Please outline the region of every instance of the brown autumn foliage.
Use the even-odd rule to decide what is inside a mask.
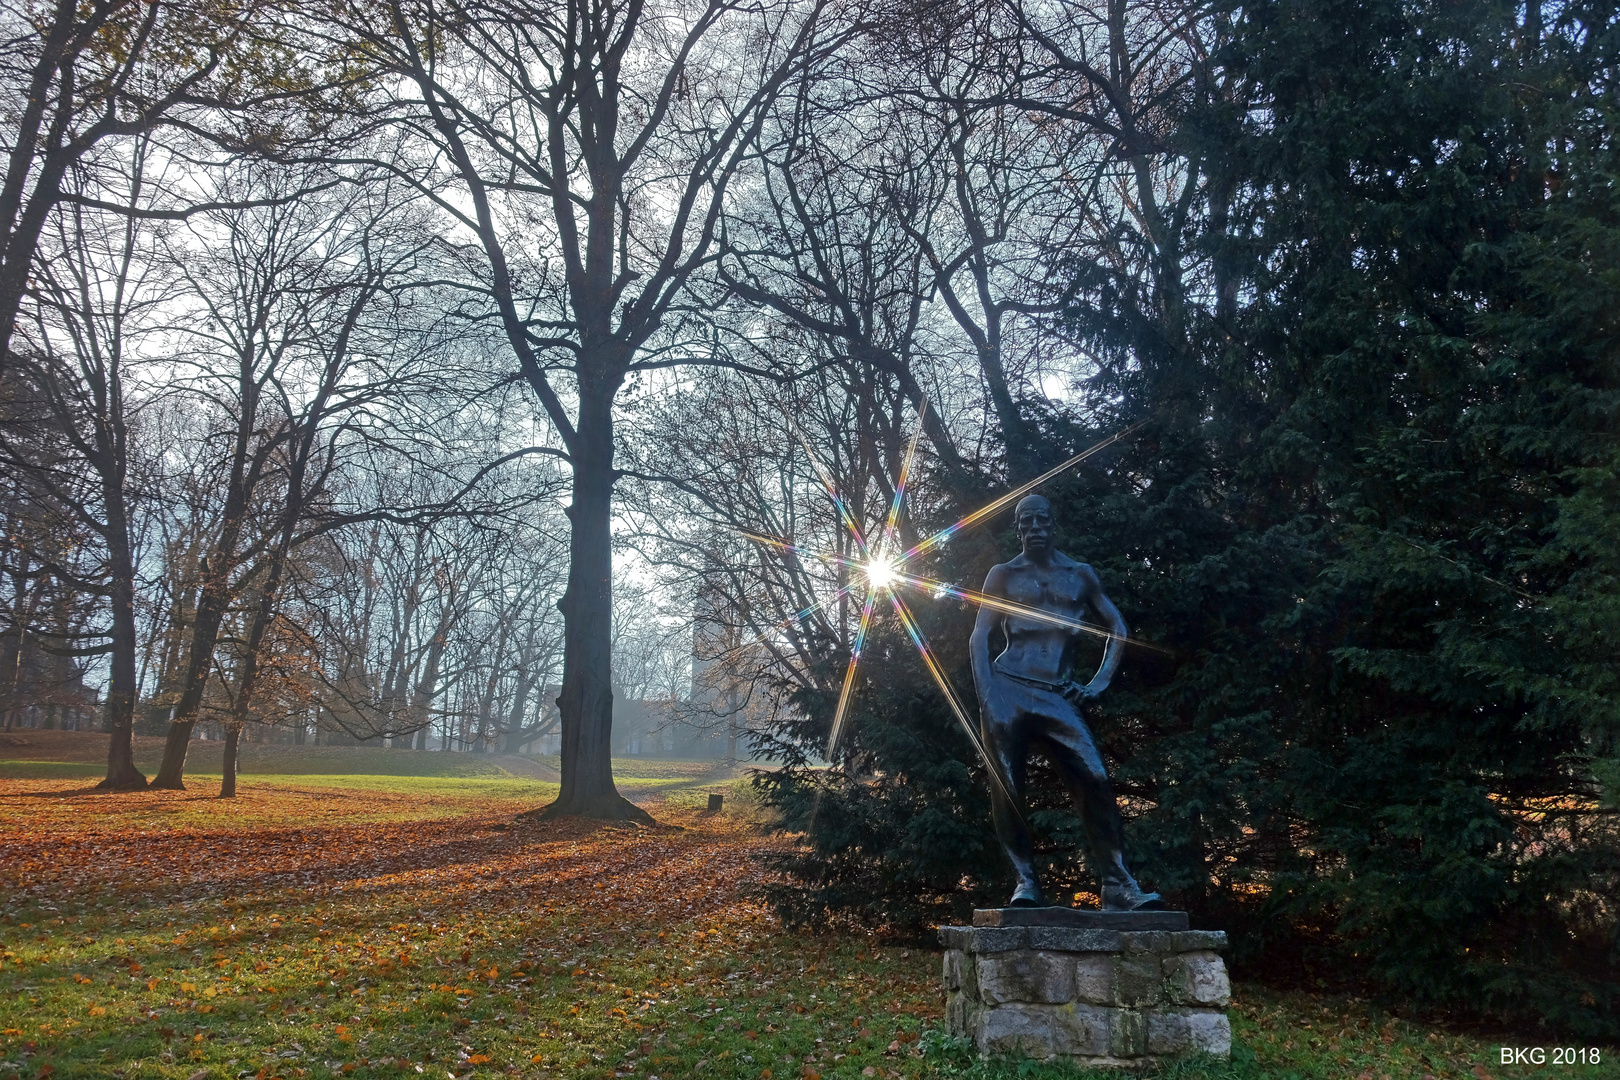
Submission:
[[[437,903],[459,901],[484,907],[546,900],[610,918],[624,908],[640,923],[687,918],[737,901],[759,872],[753,856],[770,843],[745,824],[727,817],[700,819],[692,811],[659,812],[696,827],[610,827],[577,819],[512,821],[533,799],[492,800],[486,796],[436,796],[285,785],[251,787],[223,814],[208,781],[187,792],[149,792],[77,798],[88,785],[84,779],[0,779],[0,803],[28,826],[0,833],[0,889],[51,893],[129,890],[220,896],[279,887],[297,889],[311,899],[335,893],[429,892]]]

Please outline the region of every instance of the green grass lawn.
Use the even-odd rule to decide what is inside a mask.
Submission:
[[[296,747],[248,745],[239,756],[238,771],[241,778],[269,775],[358,775],[462,778],[509,777],[519,774],[499,762],[506,759],[484,755],[384,749],[376,747]],[[76,733],[29,733],[42,746],[0,747],[0,775],[21,777],[40,776],[100,776],[105,774],[105,737]],[[223,767],[221,743],[194,740],[187,754],[187,776],[220,776]],[[149,776],[156,772],[161,758],[162,740],[151,738],[136,739],[136,765]],[[534,758],[535,768],[556,774]]]
[[[574,904],[457,908],[432,899],[301,905],[264,900],[242,904],[208,900],[128,910],[116,904],[24,906],[6,918],[0,1077],[488,1076],[573,1077],[955,1077],[994,1080],[1112,1075],[1025,1061],[982,1061],[941,1031],[932,951],[784,934],[756,913],[649,923],[595,918]],[[1191,1061],[1160,1071],[1165,1076],[1234,1080],[1320,1077],[1461,1078],[1540,1075],[1533,1070],[1497,1068],[1494,1045],[1392,1019],[1358,1004],[1240,987],[1233,1011],[1235,1051],[1231,1062]],[[1610,1064],[1559,1071],[1557,1075],[1620,1076]]]
[[[526,799],[539,806],[556,798],[559,784],[516,777],[504,770],[493,768],[470,776],[438,775],[427,776],[380,773],[340,774],[317,772],[252,773],[238,777],[239,791],[257,786],[281,789],[310,788],[394,793],[455,800]],[[618,776],[619,789],[635,802],[653,798],[679,806],[705,805],[709,792],[723,793],[733,802],[750,799],[746,779],[689,779],[668,776],[646,777]],[[12,779],[100,779],[105,769],[79,763],[0,761],[0,777]],[[221,773],[191,772],[186,775],[187,783],[216,790],[222,779]]]
[[[841,935],[788,934],[746,894],[760,872],[755,856],[774,842],[757,831],[737,777],[684,763],[619,762],[622,787],[679,830],[512,821],[515,811],[547,801],[555,785],[510,775],[462,776],[320,771],[248,774],[240,800],[209,798],[218,781],[199,774],[191,792],[90,795],[69,762],[11,761],[0,775],[0,1080],[88,1077],[122,1080],[318,1080],[351,1077],[785,1080],[943,1077],[1051,1080],[1089,1075],[1066,1065],[978,1058],[942,1031],[937,948]],[[1159,1075],[1212,1080],[1396,1080],[1620,1076],[1611,1050],[1598,1065],[1501,1067],[1498,1041],[1393,1018],[1363,1002],[1267,990],[1238,982],[1233,1005],[1234,1058],[1177,1063]],[[712,818],[696,812],[709,791],[727,792],[728,813]]]

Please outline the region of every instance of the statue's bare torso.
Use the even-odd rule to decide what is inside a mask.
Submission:
[[[1021,605],[1042,610],[1077,621],[1087,617],[1102,592],[1096,575],[1091,567],[1054,551],[1044,566],[1022,554],[991,569],[985,584],[985,592],[1003,597]],[[1004,651],[994,659],[994,667],[1003,673],[1053,683],[1066,679],[1076,630],[1009,613],[1001,618],[1000,627],[1007,642]]]

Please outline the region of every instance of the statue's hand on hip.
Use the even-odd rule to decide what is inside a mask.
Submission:
[[[1101,691],[1089,683],[1084,684],[1068,679],[1060,692],[1064,698],[1077,705],[1097,697]]]

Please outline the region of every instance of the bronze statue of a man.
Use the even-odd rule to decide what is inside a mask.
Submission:
[[[983,592],[1078,622],[1088,605],[1096,610],[1111,633],[1099,669],[1088,684],[1070,680],[1070,647],[1077,630],[981,606],[970,642],[972,668],[980,705],[982,739],[1015,801],[1023,804],[1027,758],[1033,748],[1046,753],[1069,789],[1084,828],[1091,865],[1099,876],[1104,910],[1138,910],[1162,906],[1158,894],[1143,892],[1125,862],[1122,824],[1115,797],[1102,760],[1078,706],[1105,690],[1119,665],[1128,628],[1091,567],[1053,550],[1051,505],[1043,496],[1029,495],[1017,504],[1016,515],[1022,554],[989,570]],[[1021,816],[998,786],[992,788],[992,806],[997,835],[1016,873],[1017,886],[1008,906],[1043,906],[1045,902],[1033,863],[1031,839]],[[998,621],[1006,640],[1006,649],[993,660],[989,656],[990,631]]]

